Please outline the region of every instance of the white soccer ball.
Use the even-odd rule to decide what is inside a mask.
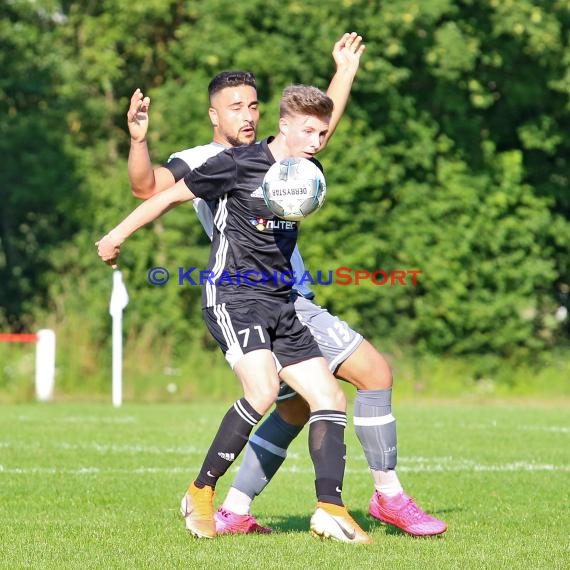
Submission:
[[[326,195],[326,183],[323,173],[315,163],[307,159],[294,157],[284,159],[272,165],[265,175],[262,186],[263,196],[266,204],[273,213],[280,218],[291,221],[299,221],[318,210],[323,205]]]

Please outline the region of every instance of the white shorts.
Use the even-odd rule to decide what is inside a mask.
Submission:
[[[347,323],[312,301],[298,294],[295,299],[294,303],[297,316],[303,325],[307,327],[316,341],[323,356],[326,360],[330,370],[334,373],[340,365],[353,353],[363,340],[362,335],[353,330]],[[297,393],[282,381],[277,401],[280,401],[294,397]]]

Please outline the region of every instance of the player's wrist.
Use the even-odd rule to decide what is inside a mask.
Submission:
[[[106,234],[108,238],[115,247],[119,247],[123,244],[126,239],[126,236],[122,235],[122,233],[116,229],[113,229]]]
[[[131,136],[130,140],[131,144],[131,146],[146,145],[146,136],[144,136],[141,138]]]
[[[355,77],[359,67],[355,67],[351,65],[339,65],[341,66],[337,66],[336,73],[336,75],[344,77],[349,77],[353,78]]]

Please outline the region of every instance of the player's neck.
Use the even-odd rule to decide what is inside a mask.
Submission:
[[[226,148],[231,148],[232,144],[231,146],[225,139],[218,137],[214,136],[212,140],[212,142],[218,145],[222,146]]]
[[[267,145],[276,162],[288,157],[292,155],[291,154],[286,143],[285,137],[280,133],[275,136],[275,138]]]

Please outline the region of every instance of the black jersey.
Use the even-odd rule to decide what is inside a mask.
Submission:
[[[212,247],[208,264],[209,279],[203,281],[203,307],[210,307],[221,303],[238,302],[242,299],[254,299],[267,296],[287,301],[292,285],[291,255],[295,247],[298,233],[298,223],[277,218],[267,207],[264,201],[261,188],[264,176],[275,160],[268,147],[269,139],[265,139],[258,144],[228,149],[207,160],[205,164],[185,175],[184,180],[193,194],[208,201],[214,208],[214,231]]]

